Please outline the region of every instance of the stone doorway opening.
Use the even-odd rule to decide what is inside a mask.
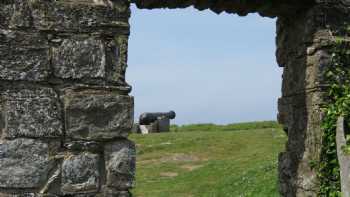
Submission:
[[[129,41],[128,68],[126,75],[127,81],[133,88],[131,93],[135,98],[135,120],[137,121],[140,114],[144,112],[164,111],[175,110],[178,115],[174,123],[178,124],[207,123],[226,124],[259,120],[275,120],[277,116],[277,101],[281,94],[281,81],[282,69],[277,65],[275,55],[276,48],[275,43],[276,32],[275,27],[276,20],[252,14],[246,17],[240,17],[236,15],[224,14],[218,15],[208,10],[200,12],[192,8],[172,10],[142,10],[132,6],[132,15],[130,20],[131,30]],[[256,79],[261,82],[256,84]],[[227,103],[226,107],[221,103]]]
[[[132,94],[135,98],[135,120],[137,121],[140,113],[149,112],[175,110],[177,115],[175,124],[207,123],[226,124],[251,121],[276,120],[277,114],[277,101],[281,94],[281,76],[283,68],[279,67],[276,62],[275,53],[276,20],[259,16],[255,14],[244,17],[228,14],[217,15],[209,10],[200,12],[192,8],[173,10],[146,10],[138,9],[132,6],[131,27],[129,42],[129,58],[126,79],[133,88]],[[215,158],[203,156],[197,156],[197,152],[188,153],[192,149],[176,150],[179,141],[171,138],[182,138],[181,134],[170,137],[163,137],[163,142],[159,141],[160,135],[130,138],[138,145],[137,151],[142,153],[138,158],[138,165],[135,195],[158,196],[153,191],[155,184],[165,185],[189,174],[198,174],[206,169],[210,163],[202,160]],[[277,189],[277,152],[282,151],[284,141],[280,143],[272,142],[282,146],[275,146],[279,151],[273,153],[274,162],[260,162],[261,166],[265,166],[273,177],[271,188]],[[206,177],[195,179],[197,187],[206,184]],[[155,146],[170,152],[148,150],[147,146]],[[267,131],[263,132],[277,138],[283,133]],[[149,174],[148,167],[157,166],[158,170],[154,169],[154,174]],[[248,173],[253,172],[254,166],[247,166],[244,170]],[[224,182],[224,178],[212,177],[216,182]],[[218,152],[203,147],[202,152]],[[225,167],[216,164],[211,168],[221,168],[223,172]],[[163,195],[172,195],[168,191],[162,190]],[[240,174],[231,174],[240,181]],[[150,159],[161,153],[165,155],[154,159]],[[202,133],[202,140],[206,141],[206,133]],[[227,196],[222,193],[214,193],[212,195]],[[225,143],[225,139],[217,138],[219,142]],[[191,146],[185,138],[182,143]],[[189,183],[189,180],[184,180],[178,184]],[[192,189],[193,195],[197,196],[196,189]],[[170,165],[174,168],[167,169],[165,165]],[[157,143],[147,143],[152,140]],[[237,144],[233,139],[232,144]],[[224,136],[235,138],[235,136]],[[250,157],[248,152],[246,158]],[[175,150],[170,150],[172,146]]]
[[[310,166],[310,161],[320,161],[320,156],[322,132],[320,125],[322,121],[322,113],[321,106],[326,100],[323,93],[322,86],[324,82],[322,76],[323,70],[329,57],[329,48],[327,48],[327,41],[331,40],[331,34],[334,21],[324,19],[339,15],[344,17],[340,7],[338,15],[330,10],[333,8],[326,2],[303,1],[285,2],[272,1],[269,3],[265,2],[247,1],[243,2],[239,1],[228,2],[218,1],[165,1],[155,0],[149,1],[135,0],[137,7],[145,9],[168,8],[184,8],[192,6],[199,10],[210,9],[217,13],[225,12],[237,14],[241,16],[245,16],[249,13],[257,12],[262,16],[277,17],[276,30],[277,34],[276,43],[276,54],[278,66],[283,67],[282,95],[278,102],[278,120],[283,125],[288,137],[288,141],[285,152],[279,155],[279,191],[282,196],[317,196],[318,190],[318,181],[316,169]]]

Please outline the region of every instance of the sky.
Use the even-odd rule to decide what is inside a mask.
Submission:
[[[168,9],[142,10],[132,6],[131,33],[129,43],[129,58],[126,78],[128,83],[134,88],[131,93],[135,98],[135,121],[142,112],[165,112],[173,109],[178,115],[172,123],[177,124],[208,123],[223,124],[252,121],[275,120],[277,112],[277,100],[281,93],[281,82],[282,68],[278,67],[275,56],[275,19],[261,17],[255,14],[251,14],[245,17],[229,14],[222,14],[218,15],[210,11],[198,11],[192,8],[170,10]]]

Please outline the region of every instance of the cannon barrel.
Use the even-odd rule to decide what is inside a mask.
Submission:
[[[164,112],[148,113],[149,112],[141,114],[139,118],[139,124],[142,125],[148,125],[154,122],[158,119],[164,117],[162,118],[174,119],[176,117],[176,113],[174,111],[170,111],[168,112]]]

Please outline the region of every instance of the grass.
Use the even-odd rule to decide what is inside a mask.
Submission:
[[[207,124],[195,124],[179,126],[177,125],[172,125],[171,127],[171,131],[177,132],[192,131],[227,131],[248,130],[256,129],[273,128],[281,128],[281,125],[279,124],[275,121],[261,121],[259,122],[253,122],[239,123],[224,125],[217,125],[209,123]]]
[[[278,197],[277,184],[277,156],[279,152],[283,151],[286,138],[280,126],[274,122],[256,122],[254,123],[232,124],[231,125],[221,126],[211,124],[197,125],[190,125],[178,127],[172,127],[172,132],[159,134],[141,135],[132,135],[131,139],[135,141],[137,145],[137,163],[136,188],[132,191],[135,197],[238,197],[246,197],[250,196],[255,197]]]

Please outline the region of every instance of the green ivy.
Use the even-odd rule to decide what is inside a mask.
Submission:
[[[322,124],[322,128],[324,132],[322,144],[321,159],[318,168],[318,175],[320,182],[320,189],[319,196],[332,197],[340,197],[341,195],[340,174],[339,165],[337,157],[336,140],[336,126],[338,117],[343,116],[348,120],[350,116],[350,53],[349,42],[343,37],[335,37],[334,46],[332,50],[331,63],[324,74],[325,79],[329,85],[327,89],[329,102],[325,107],[325,117]]]

